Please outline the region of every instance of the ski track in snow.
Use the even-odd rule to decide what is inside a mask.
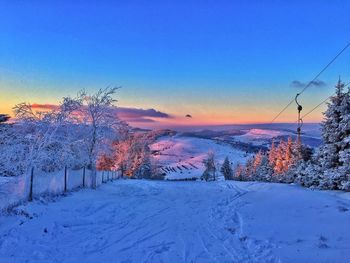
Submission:
[[[259,191],[269,191],[270,185],[255,183],[216,182],[212,183],[194,182],[172,182],[133,180],[119,180],[95,190],[84,190],[48,202],[44,199],[19,207],[15,211],[21,215],[0,216],[0,262],[221,262],[282,262],[275,252],[279,245],[266,238],[258,238],[251,234],[246,235],[245,224],[248,213],[242,214],[241,210],[249,204],[249,196]],[[343,200],[343,205],[349,205],[349,200]],[[326,242],[326,236],[322,241]]]

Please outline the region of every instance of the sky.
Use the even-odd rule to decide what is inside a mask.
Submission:
[[[307,1],[149,1],[78,1],[0,0],[0,113],[11,113],[12,106],[23,101],[38,105],[56,105],[63,96],[73,95],[82,89],[92,92],[107,86],[122,86],[116,97],[123,116],[136,125],[146,127],[173,125],[225,124],[244,123],[268,123],[350,40],[350,1],[329,0]],[[334,86],[340,76],[346,83],[350,81],[350,47],[300,98],[305,113],[334,92]],[[275,121],[281,122],[292,122],[296,120],[296,107],[294,104]],[[304,122],[319,122],[322,118],[321,112],[326,108],[322,107],[306,118]]]

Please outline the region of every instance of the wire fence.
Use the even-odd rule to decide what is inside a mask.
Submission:
[[[0,177],[0,211],[5,211],[10,209],[15,206],[27,201],[31,201],[36,198],[49,195],[58,195],[81,188],[90,188],[95,186],[97,187],[104,183],[112,181],[120,177],[120,171],[95,171],[96,175],[94,177],[94,172],[84,167],[76,170],[66,168],[60,171],[54,172],[47,172],[39,171],[33,168],[27,174],[16,177]]]

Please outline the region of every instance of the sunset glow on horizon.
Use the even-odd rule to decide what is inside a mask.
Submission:
[[[340,0],[336,6],[317,2],[317,13],[314,1],[277,4],[273,1],[244,3],[237,1],[222,1],[220,5],[210,1],[172,2],[153,1],[145,3],[103,1],[98,5],[92,1],[87,1],[83,4],[64,1],[57,7],[54,3],[2,1],[0,11],[0,51],[0,113],[12,114],[12,107],[19,102],[56,105],[65,96],[74,96],[81,88],[91,91],[108,86],[123,86],[117,93],[119,107],[139,110],[133,119],[126,118],[130,124],[140,127],[153,127],[267,123],[309,82],[349,40],[350,25],[348,13],[350,3]],[[347,52],[319,78],[319,83],[310,88],[300,99],[305,113],[333,93],[339,74],[345,82],[350,81],[349,61],[350,52]],[[294,122],[296,118],[296,105],[292,104],[275,122]],[[305,122],[321,122],[325,105],[308,116]],[[150,109],[162,116],[152,116]]]

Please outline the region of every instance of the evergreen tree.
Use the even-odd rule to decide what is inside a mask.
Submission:
[[[254,161],[254,157],[252,157],[248,159],[245,166],[244,172],[242,178],[244,180],[253,180],[254,172],[254,164],[253,166]]]
[[[261,164],[263,156],[263,154],[261,150],[254,156],[253,167],[253,174],[256,174],[256,172],[258,168]]]
[[[344,103],[343,101],[345,96],[343,90],[345,85],[339,80],[336,86],[336,94],[330,98],[330,103],[328,103],[328,108],[324,114],[325,118],[322,124],[322,130],[323,144],[320,148],[319,155],[320,163],[324,169],[334,168],[339,166],[341,163],[339,153],[341,149],[341,143],[343,135],[342,133],[341,124],[343,115],[342,108]]]
[[[134,160],[134,166],[133,177],[141,179],[150,179],[152,176],[152,165],[151,161],[150,150],[148,146],[146,146],[139,152],[140,153],[134,157],[138,161]]]
[[[335,189],[341,189],[348,190],[350,178],[349,179],[350,169],[350,99],[349,90],[344,93],[344,84],[339,80],[336,86],[336,94],[330,98],[330,103],[328,103],[328,107],[324,115],[325,118],[322,124],[322,130],[323,144],[318,151],[317,159],[322,171],[322,178],[320,184],[320,188]]]
[[[268,158],[270,166],[272,166],[272,168],[275,164],[276,158],[276,151],[274,139],[272,142],[268,156],[269,156]]]
[[[256,180],[263,181],[271,181],[271,178],[273,174],[273,170],[270,165],[269,162],[268,156],[265,152],[265,154],[262,154],[260,164],[257,168],[256,171]]]
[[[228,157],[226,157],[221,168],[221,172],[224,176],[225,180],[232,180],[233,178],[233,170],[232,168],[229,160]]]
[[[244,173],[244,167],[240,164],[238,163],[236,166],[234,173],[234,179],[240,181],[244,180],[243,179]]]
[[[278,147],[276,151],[276,159],[274,167],[275,174],[282,174],[284,170],[284,153],[285,143],[281,140]]]
[[[209,152],[207,158],[203,160],[203,163],[205,167],[205,170],[202,176],[202,180],[203,179],[207,181],[214,180],[215,182],[216,178],[216,169],[215,160],[215,156],[213,152]]]

